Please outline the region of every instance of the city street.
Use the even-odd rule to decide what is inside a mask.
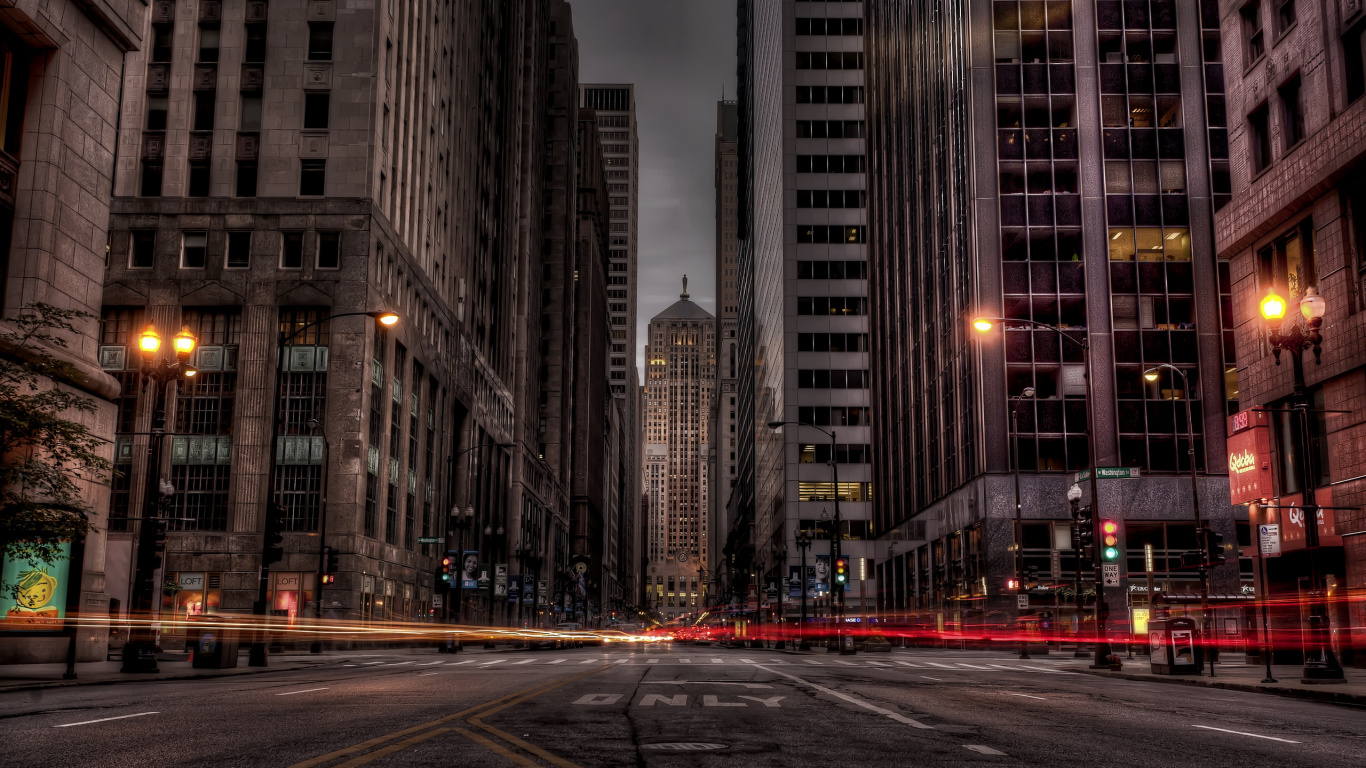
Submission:
[[[1366,720],[1356,708],[1288,700],[1268,695],[1107,679],[1062,670],[1082,661],[1056,655],[1023,661],[1001,652],[912,650],[847,657],[663,644],[642,649],[601,648],[447,656],[403,651],[336,654],[318,669],[196,680],[85,686],[6,693],[0,700],[9,764],[135,766],[196,765],[355,766],[523,766],[734,765],[797,766],[977,763],[1108,766],[1239,765],[1317,766],[1354,764],[1366,743]]]

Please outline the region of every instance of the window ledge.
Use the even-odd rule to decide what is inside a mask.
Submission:
[[[1296,21],[1286,28],[1277,34],[1273,41],[1272,47],[1273,49],[1277,46],[1292,32],[1298,28],[1298,18]]]
[[[1266,58],[1266,54],[1264,51],[1262,54],[1245,66],[1242,74],[1245,77],[1259,64]]]

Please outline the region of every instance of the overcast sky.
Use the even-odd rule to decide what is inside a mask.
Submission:
[[[679,299],[682,274],[687,273],[690,298],[715,314],[714,266],[715,246],[713,174],[717,100],[735,96],[735,0],[571,0],[575,35],[579,43],[580,83],[635,83],[641,158],[640,164],[638,358],[642,358],[648,320]]]

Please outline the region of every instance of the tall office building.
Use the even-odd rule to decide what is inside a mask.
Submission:
[[[610,375],[613,394],[626,398],[640,378],[635,359],[637,348],[639,148],[633,85],[580,84],[580,107],[595,110],[598,117],[599,137],[606,170],[610,203],[608,292],[612,337]]]
[[[730,528],[728,508],[737,478],[737,387],[740,355],[738,333],[739,301],[739,241],[737,233],[739,168],[738,145],[738,105],[734,100],[717,103],[717,129],[715,139],[714,193],[715,197],[715,283],[717,290],[717,385],[711,409],[712,454],[710,530],[715,534],[709,538],[709,561],[714,569],[720,564],[725,532]],[[718,581],[714,573],[707,578],[712,582]]]
[[[1011,469],[1019,467],[1023,521],[1022,555],[1031,612],[1059,612],[1064,633],[1082,626],[1074,603],[1056,596],[1076,578],[1067,497],[1075,473],[1090,465],[1088,434],[1099,466],[1135,468],[1141,478],[1100,480],[1097,515],[1120,522],[1128,552],[1102,587],[1114,618],[1127,625],[1126,607],[1148,606],[1143,552],[1150,546],[1158,591],[1191,593],[1198,582],[1195,570],[1182,567],[1181,553],[1195,547],[1185,405],[1192,409],[1201,514],[1231,543],[1239,532],[1224,470],[1224,417],[1237,408],[1236,362],[1229,338],[1228,264],[1214,253],[1211,210],[1227,199],[1228,158],[1219,29],[1208,2],[957,2],[943,6],[868,0],[869,145],[873,308],[875,499],[883,606],[953,621],[1010,623],[1016,615],[1015,505]],[[1213,571],[1213,593],[1239,592],[1237,557]],[[1007,318],[988,335],[974,332],[969,321],[977,315]],[[1079,578],[1090,583],[1093,567],[1085,561]]]
[[[689,299],[685,276],[680,300],[650,320],[646,350],[646,483],[650,503],[648,529],[647,603],[669,618],[697,611],[704,606],[710,552],[708,518],[711,483],[708,459],[711,440],[708,418],[715,387],[716,318]]]
[[[863,4],[851,2],[816,3],[788,0],[772,3],[740,3],[741,197],[740,315],[742,356],[741,399],[752,398],[752,412],[741,403],[741,415],[752,413],[753,467],[752,503],[737,512],[727,550],[737,556],[733,587],[754,603],[769,588],[785,585],[801,556],[793,540],[798,530],[806,530],[818,541],[809,555],[826,555],[833,535],[843,537],[842,551],[854,561],[846,613],[857,614],[863,598],[871,531],[866,246],[866,212],[864,164]],[[788,426],[775,432],[766,426],[771,421],[803,422],[812,426]],[[833,531],[836,493],[843,521],[841,531]],[[767,621],[781,614],[776,602],[763,611]],[[797,616],[797,603],[784,600],[787,614]],[[742,478],[749,472],[745,453],[740,452]],[[832,463],[838,466],[839,488],[832,483]]]
[[[284,559],[269,568],[264,606],[276,614],[329,616],[365,620],[551,621],[547,597],[539,587],[568,561],[567,481],[541,457],[536,370],[526,363],[541,341],[540,301],[546,217],[573,229],[574,178],[545,181],[551,9],[559,0],[496,3],[382,2],[356,9],[325,3],[155,1],[141,31],[151,44],[126,57],[100,352],[101,363],[120,383],[110,535],[129,570],[130,521],[157,507],[145,494],[162,476],[175,487],[165,503],[173,520],[162,582],[178,585],[162,615],[254,609],[264,527],[275,506],[284,531]],[[198,377],[170,393],[162,467],[146,467],[153,404],[139,386],[134,335],[150,322],[166,337],[185,325],[199,337]],[[473,591],[452,593],[436,608],[435,564],[446,549],[472,550],[538,588],[517,604]],[[316,577],[323,543],[341,555],[336,583],[319,591]],[[356,311],[398,311],[401,323],[386,330]],[[554,134],[571,153],[573,124]]]

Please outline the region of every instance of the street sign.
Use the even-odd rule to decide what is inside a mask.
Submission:
[[[1025,610],[1029,608],[1029,596],[1025,593],[1019,593],[1017,596],[1017,609]]]
[[[1141,476],[1139,467],[1098,467],[1096,476],[1098,480],[1117,479],[1137,479]],[[1077,472],[1074,476],[1074,482],[1080,483],[1090,479],[1090,469]]]
[[[432,595],[432,608],[443,608],[443,599],[441,595]]]
[[[418,544],[433,544],[440,543],[444,540],[439,537],[418,537]]]
[[[1277,557],[1281,556],[1281,537],[1279,524],[1264,524],[1258,526],[1258,534],[1260,546],[1260,555],[1264,558]]]
[[[1106,563],[1102,565],[1102,573],[1103,585],[1107,587],[1120,587],[1119,563]]]

